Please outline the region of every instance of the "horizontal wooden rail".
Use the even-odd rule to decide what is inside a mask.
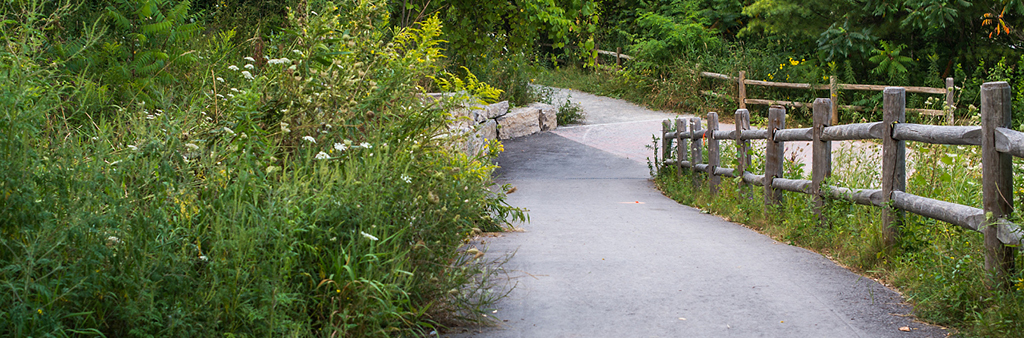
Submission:
[[[809,193],[809,188],[812,182],[809,180],[796,179],[774,178],[772,181],[772,187],[788,191],[794,192],[805,193]]]
[[[595,49],[595,51],[599,54],[614,56],[615,56],[619,58],[630,60],[634,59],[632,56],[616,52],[603,50]]]
[[[923,216],[946,222],[969,230],[978,231],[985,221],[985,212],[981,209],[972,207],[919,196],[899,191],[894,191],[892,195],[892,200],[895,207],[904,210]]]
[[[745,172],[742,174],[742,178],[744,182],[750,184],[759,186],[763,186],[764,176],[765,175],[759,175],[753,174],[749,172]]]
[[[735,131],[727,131],[717,130],[713,132],[714,138],[715,139],[724,140],[728,140],[735,139]]]
[[[880,207],[885,205],[884,198],[880,189],[851,189],[840,187],[828,186],[828,190],[832,198],[850,201],[858,204],[875,206]]]
[[[798,129],[781,129],[776,131],[774,137],[774,142],[799,141],[813,141],[813,132],[812,128],[800,128]]]
[[[760,139],[764,140],[769,138],[768,131],[761,129],[754,130],[746,130],[742,131],[740,138],[742,140]]]
[[[881,139],[883,134],[884,124],[881,122],[874,122],[872,123],[862,123],[825,127],[821,139],[825,141],[857,140],[876,139]]]
[[[995,144],[996,150],[1004,153],[1008,153],[1016,157],[1024,157],[1024,133],[1006,128],[998,127],[1000,128],[996,128],[995,139]]]
[[[716,175],[723,176],[727,177],[734,178],[736,177],[735,173],[735,169],[729,168],[716,167],[714,171],[715,176]]]
[[[980,126],[942,126],[902,123],[893,126],[893,138],[899,140],[912,141],[936,144],[959,145],[981,145],[981,133],[982,131]]]

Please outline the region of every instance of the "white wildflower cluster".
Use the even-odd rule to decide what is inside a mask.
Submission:
[[[304,135],[303,140],[304,140],[314,144],[316,143],[316,140],[311,136],[307,136],[309,135],[305,136]]]
[[[330,159],[330,156],[326,153],[322,151],[320,151],[315,155],[315,159],[320,160]]]
[[[360,230],[361,235],[366,238],[371,240],[372,241],[377,241],[378,239],[378,238],[368,233],[361,231]]]
[[[286,58],[281,58],[277,59],[272,59],[268,60],[268,64],[274,65],[281,64],[291,64],[292,62],[290,59]]]

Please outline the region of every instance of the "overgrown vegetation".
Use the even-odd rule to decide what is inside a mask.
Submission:
[[[899,239],[895,247],[886,248],[881,239],[881,209],[829,199],[823,212],[828,223],[821,227],[814,212],[814,202],[810,195],[786,193],[782,205],[765,208],[762,187],[743,187],[737,179],[724,179],[717,197],[707,193],[706,173],[677,173],[674,166],[665,166],[655,174],[656,183],[667,195],[682,203],[704,209],[767,234],[782,242],[813,249],[846,266],[895,286],[915,305],[915,313],[924,320],[953,328],[962,336],[981,336],[1020,337],[1024,323],[1024,272],[1019,270],[1007,280],[1008,285],[987,288],[991,283],[984,269],[984,246],[981,234],[948,224],[908,213],[905,225],[899,229]],[[910,144],[914,153],[909,164],[908,193],[967,205],[980,206],[980,154],[977,147]],[[844,165],[834,170],[829,184],[842,187],[879,189],[880,157],[874,155],[878,146],[861,145],[856,148],[848,146],[836,149],[836,162]],[[785,177],[807,179],[801,163],[789,158],[784,165]],[[729,141],[723,145],[723,167],[735,166],[735,147]],[[764,165],[755,154],[752,172],[762,172]],[[1020,172],[1024,163],[1015,163],[1015,171]],[[1015,189],[1024,190],[1022,182],[1017,180]],[[1018,200],[1016,208],[1024,207],[1024,203]],[[702,184],[694,187],[694,178]],[[1019,255],[1016,264],[1024,263]]]
[[[281,27],[248,26],[241,29],[203,25],[224,4],[194,6],[189,1],[149,0],[104,2],[15,1],[2,4],[4,46],[0,52],[0,304],[0,336],[299,336],[384,337],[425,335],[443,325],[476,319],[494,296],[478,288],[496,271],[485,272],[477,254],[459,251],[465,238],[480,231],[500,231],[505,220],[523,220],[526,214],[503,203],[503,191],[491,186],[492,159],[502,148],[494,142],[481,154],[465,154],[448,130],[450,102],[425,100],[421,94],[438,79],[448,79],[449,90],[493,101],[501,93],[496,88],[444,72],[440,19],[428,18],[404,28],[389,27],[387,6],[369,1],[346,2],[308,1],[279,4]],[[251,37],[238,37],[236,32],[259,32]]]
[[[737,108],[735,83],[695,75],[704,70],[735,76],[745,70],[747,79],[771,81],[828,84],[831,75],[841,83],[944,87],[944,78],[953,77],[959,90],[955,112],[958,123],[968,123],[972,115],[971,106],[979,106],[978,85],[987,81],[1019,82],[1024,55],[1016,48],[1024,37],[1017,29],[1024,21],[1024,6],[1017,2],[995,1],[907,1],[885,2],[686,0],[658,0],[631,2],[608,0],[599,2],[602,10],[595,39],[601,49],[614,51],[618,48],[635,59],[624,61],[624,68],[616,69],[578,61],[576,53],[556,54],[558,63],[546,63],[550,69],[557,69],[554,76],[538,76],[541,84],[582,89],[587,85],[573,86],[581,72],[606,82],[598,93],[620,97],[656,108],[687,112],[706,111],[731,111]],[[866,110],[844,110],[839,113],[841,123],[880,120],[881,92],[840,90],[839,101],[844,105],[865,106]],[[817,91],[747,86],[748,97],[811,103],[816,98],[829,96],[828,90]],[[909,94],[908,107],[944,110],[944,98],[934,95]],[[811,114],[796,108],[791,118],[803,124]],[[1024,113],[1015,113],[1016,124],[1024,124]],[[1022,96],[1024,86],[1013,86],[1015,95]],[[604,55],[601,63],[611,64],[615,57]],[[911,115],[909,119],[924,121],[932,117]],[[765,115],[764,110],[755,105],[753,115]],[[1024,103],[1017,103],[1014,112],[1024,111]]]

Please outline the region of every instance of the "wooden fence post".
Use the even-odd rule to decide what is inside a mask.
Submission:
[[[837,76],[833,75],[829,77],[830,85],[830,94],[829,98],[831,101],[830,107],[831,107],[831,125],[839,125],[838,116],[838,97]]]
[[[718,193],[718,187],[722,177],[715,175],[715,170],[720,164],[720,141],[714,138],[714,132],[718,130],[719,126],[718,120],[718,116],[716,112],[709,112],[707,115],[708,121],[706,135],[708,146],[708,163],[707,170],[709,177],[709,191],[713,197]]]
[[[992,272],[995,279],[990,287],[998,285],[1014,269],[1014,249],[1006,246],[997,238],[1000,226],[996,221],[1012,213],[1013,191],[1013,178],[1012,155],[1008,153],[1001,153],[995,150],[995,127],[1011,128],[1011,88],[1007,82],[988,82],[981,86],[982,163],[983,207],[989,224],[982,229],[986,248],[985,264],[986,270]]]
[[[737,150],[737,174],[740,178],[744,172],[746,172],[751,162],[751,158],[749,141],[741,139],[742,131],[750,130],[750,117],[748,109],[738,109],[735,114],[735,131],[736,129],[735,139]],[[750,184],[745,181],[741,180],[741,188],[740,189],[741,197],[752,198],[751,189]]]
[[[738,82],[738,101],[739,109],[745,109],[746,107],[745,98],[746,100],[746,86],[745,88],[746,72],[744,71],[739,71]]]
[[[671,155],[672,138],[665,137],[665,134],[671,131],[671,121],[667,119],[662,122],[663,131],[662,136],[662,165],[668,160]]]
[[[772,182],[774,178],[782,178],[783,176],[784,142],[774,142],[774,135],[777,130],[785,128],[785,119],[786,111],[784,107],[776,105],[769,107],[769,117],[767,133],[769,138],[766,143],[765,172],[763,184],[764,188],[765,205],[780,205],[782,197],[782,190],[772,187]]]
[[[955,96],[954,89],[955,91],[954,79],[951,77],[947,77],[945,80],[945,84],[947,92],[943,109],[945,113],[948,125],[954,125]]]
[[[688,141],[690,138],[690,133],[685,119],[680,117],[675,120],[676,130],[676,138],[677,142],[676,149],[677,150],[676,157],[677,176],[682,176],[683,164],[682,162],[687,160],[688,146]]]
[[[702,162],[702,140],[699,138],[693,138],[691,145],[691,172],[696,174],[696,166]],[[692,137],[696,137],[701,128],[702,123],[699,117],[690,118],[690,133]],[[693,174],[693,182],[695,189],[699,187],[700,181],[699,175]]]
[[[824,205],[824,197],[821,191],[821,187],[825,179],[831,175],[831,142],[821,140],[823,134],[824,128],[829,126],[832,115],[832,103],[831,99],[817,98],[813,105],[813,131],[812,154],[812,191],[815,201],[815,212],[819,221],[819,225],[823,226],[827,223],[822,213]]]
[[[905,110],[906,102],[905,89],[901,87],[887,87],[883,92],[883,119],[884,129],[883,133],[882,170],[882,193],[887,205],[892,201],[892,191],[905,191],[906,181],[905,141],[892,139],[892,130],[897,123],[905,123]],[[883,242],[886,247],[892,246],[895,242],[898,227],[902,226],[904,218],[904,212],[890,206],[882,208],[882,230]]]

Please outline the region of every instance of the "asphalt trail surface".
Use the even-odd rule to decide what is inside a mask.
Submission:
[[[648,111],[622,101],[597,97],[601,102],[587,104],[586,94],[572,93],[591,117],[586,125],[569,127],[505,142],[505,151],[499,158],[498,180],[515,186],[518,190],[507,198],[510,204],[529,209],[530,223],[517,225],[524,231],[477,239],[476,245],[486,247],[488,259],[515,253],[503,267],[514,286],[508,296],[494,305],[495,326],[456,328],[440,335],[447,337],[944,337],[945,330],[915,321],[909,314],[911,309],[897,293],[870,279],[856,274],[811,251],[781,243],[742,226],[677,203],[659,193],[649,179],[649,169],[639,157],[651,156],[633,148],[647,144],[666,114]],[[641,109],[632,119],[626,118],[632,109]],[[619,120],[593,119],[604,114]],[[614,111],[593,112],[595,106]]]

